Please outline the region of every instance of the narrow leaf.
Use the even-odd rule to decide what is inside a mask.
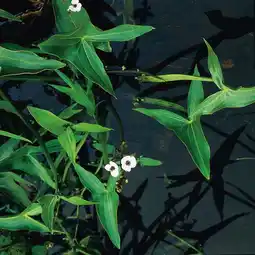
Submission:
[[[97,204],[98,202],[89,201],[85,200],[78,196],[67,197],[61,196],[60,198],[65,201],[74,205],[80,206],[91,205]]]
[[[140,157],[139,159],[139,163],[142,167],[145,166],[158,166],[162,165],[162,162],[161,161],[146,157]]]
[[[0,18],[8,19],[9,20],[13,21],[22,22],[22,21],[21,19],[6,11],[2,9],[0,9]]]
[[[96,209],[97,211],[98,217],[103,227],[107,233],[113,244],[119,249],[120,249],[120,238],[118,230],[117,213],[119,202],[119,198],[118,194],[114,191],[110,192],[106,192],[100,195],[97,195],[95,198],[96,201],[99,200],[99,204],[96,205]]]
[[[98,133],[111,131],[113,129],[107,128],[97,124],[84,123],[80,123],[78,124],[74,124],[72,128],[77,131],[81,132],[85,132]]]
[[[84,168],[77,164],[74,164],[74,166],[75,170],[78,175],[80,180],[84,187],[88,189],[92,194],[99,194],[105,192],[105,187],[103,183],[92,173],[84,169]]]
[[[71,123],[67,121],[63,120],[55,115],[49,111],[34,107],[29,106],[27,107],[31,115],[33,116],[37,123],[45,129],[56,135],[58,135],[62,134],[67,126],[71,125]]]
[[[0,136],[10,137],[11,138],[24,141],[31,143],[32,143],[30,140],[19,135],[14,134],[3,130],[0,130]]]

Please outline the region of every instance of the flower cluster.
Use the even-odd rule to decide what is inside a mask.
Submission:
[[[80,0],[72,0],[71,3],[71,5],[69,6],[67,11],[72,12],[79,12],[81,10],[82,6],[80,2],[78,1]]]
[[[136,167],[137,163],[136,158],[133,156],[126,156],[121,159],[121,167],[124,171],[129,172],[131,171],[131,169]],[[105,166],[105,170],[110,171],[110,172],[113,177],[117,177],[119,174],[119,167],[115,162],[111,161]]]

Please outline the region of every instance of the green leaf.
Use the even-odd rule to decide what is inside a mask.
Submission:
[[[27,191],[16,182],[16,181],[22,179],[22,178],[19,179],[19,176],[13,173],[9,172],[3,172],[5,173],[0,173],[0,190],[4,192],[5,192],[11,196],[15,202],[25,207],[26,207],[31,204],[31,201],[29,199]],[[24,182],[26,181],[24,180],[23,180]]]
[[[234,90],[235,89],[226,88],[225,86],[225,89],[221,91],[215,93],[209,96],[201,103],[199,105],[197,109],[193,114],[193,118],[197,116],[206,115],[210,115],[216,112],[226,108],[239,108],[247,106],[254,103],[255,101],[255,87],[245,88],[241,88]]]
[[[107,153],[110,155],[113,155],[115,152],[115,147],[113,145],[108,144],[106,145],[107,149]],[[101,152],[103,152],[103,145],[101,143],[93,142],[92,147]]]
[[[110,192],[105,192],[99,195],[95,196],[94,200],[99,201],[99,204],[96,205],[97,214],[100,221],[103,227],[107,233],[113,244],[119,249],[120,249],[120,238],[118,230],[117,213],[119,202],[119,198],[118,194],[114,191]]]
[[[48,84],[51,86],[61,92],[66,94],[71,97],[74,101],[83,106],[87,109],[89,115],[93,117],[95,114],[95,107],[96,109],[94,98],[91,99],[84,90],[77,82],[73,82],[64,74],[57,70],[57,72],[59,75],[66,83],[70,88],[57,85]]]
[[[0,9],[0,18],[8,19],[9,20],[13,21],[22,22],[22,21],[21,19],[6,11],[2,9]]]
[[[76,152],[76,141],[75,136],[71,128],[69,126],[63,133],[58,136],[58,140],[62,147],[65,151],[72,162],[75,162],[76,160],[77,153]]]
[[[0,136],[10,137],[11,138],[24,141],[31,143],[32,143],[30,140],[19,135],[14,134],[3,130],[0,130]]]
[[[152,109],[140,108],[136,108],[132,110],[139,112],[152,118],[156,120],[167,128],[172,130],[177,128],[181,128],[180,129],[189,123],[190,122],[186,119],[176,114],[166,110],[158,109]]]
[[[35,74],[48,70],[54,70],[65,67],[65,64],[58,61],[57,60],[47,59],[40,57],[34,53],[27,51],[15,51],[7,49],[4,48],[0,46],[0,77],[8,76],[12,75],[31,74]]]
[[[36,216],[41,214],[42,212],[42,208],[40,204],[38,203],[33,203],[25,209],[22,213],[24,216],[24,214],[30,216]]]
[[[75,170],[78,175],[80,180],[84,187],[88,189],[92,194],[99,194],[105,192],[105,190],[106,190],[104,185],[94,174],[89,172],[79,165],[78,164],[74,164],[74,166]]]
[[[142,167],[145,166],[158,166],[162,165],[162,162],[161,161],[146,157],[140,157],[139,159],[139,163]]]
[[[224,83],[224,80],[222,71],[221,66],[219,60],[217,56],[208,42],[204,39],[204,41],[207,47],[208,53],[208,68],[211,75],[214,83],[216,84],[219,89],[223,89],[225,87],[223,83]]]
[[[58,135],[62,134],[65,130],[67,126],[71,125],[71,123],[60,118],[55,115],[49,111],[34,107],[29,106],[27,107],[31,115],[33,116],[37,123],[45,129],[56,135]]]
[[[42,208],[42,212],[41,216],[43,221],[47,227],[51,230],[53,229],[54,217],[54,213],[56,205],[59,200],[58,196],[52,195],[46,195],[39,199],[39,202]]]
[[[83,123],[78,123],[80,124],[76,124],[72,126],[73,129],[80,132],[85,132],[98,133],[111,131],[113,129],[107,128],[97,124]]]
[[[197,166],[202,174],[208,179],[210,178],[210,148],[208,143],[204,135],[199,118],[193,121],[189,121],[178,115],[165,110],[155,109],[146,109],[141,108],[137,109],[134,109],[156,120],[167,128],[173,131],[186,147],[192,158],[194,162]]]
[[[190,87],[188,97],[188,116],[190,117],[197,108],[200,103],[204,100],[204,94],[203,85],[201,81],[192,81],[190,85]],[[199,72],[196,65],[193,76],[194,75],[197,76],[200,76]]]
[[[0,109],[2,109],[6,111],[14,114],[18,116],[19,116],[19,114],[10,102],[4,100],[0,100]]]
[[[109,78],[100,59],[97,55],[93,46],[92,43],[89,43],[80,36],[81,31],[80,27],[75,33],[73,32],[65,34],[58,34],[51,37],[47,40],[38,45],[41,50],[49,54],[55,55],[61,59],[64,59],[81,72],[84,76],[100,86],[104,90],[110,94],[114,95],[113,87]]]
[[[20,142],[20,140],[13,139],[9,139],[8,141],[0,146],[0,162],[6,158],[7,158],[12,154],[19,144]]]
[[[32,147],[24,147],[12,153],[11,155],[0,162],[0,168],[4,170],[4,171],[13,170],[20,170],[24,172],[33,176],[37,176],[51,187],[55,189],[55,184],[50,174],[49,175],[50,171],[43,166],[35,157],[31,155],[31,152],[37,152],[39,151],[37,147],[36,147],[30,146]]]
[[[61,33],[66,33],[75,31],[78,28],[82,25],[83,25],[82,30],[84,34],[91,33],[99,31],[103,31],[101,29],[97,27],[92,24],[88,14],[85,9],[86,8],[81,8],[81,12],[75,12],[67,13],[67,9],[71,3],[67,1],[65,3],[61,0],[53,0],[52,3],[53,8],[56,22],[56,27],[58,32]],[[96,42],[92,44],[97,48],[103,51],[107,52],[111,52],[112,50],[109,42]]]
[[[31,213],[35,210],[35,207],[33,206],[29,208],[28,208],[20,214],[15,216],[9,217],[0,217],[0,229],[2,229],[12,231],[26,230],[40,232],[50,232],[50,231],[47,226],[46,226],[30,217]]]
[[[35,245],[37,246],[33,246],[32,249],[32,255],[47,255],[48,253],[47,248],[43,245]]]
[[[82,110],[81,108],[75,109],[77,107],[77,103],[75,103],[70,106],[64,109],[58,116],[60,118],[65,120],[70,118],[76,114],[81,112]]]
[[[89,201],[85,200],[78,196],[67,197],[61,196],[60,197],[61,199],[68,202],[69,203],[73,204],[74,205],[80,206],[91,205],[97,204],[98,202]]]
[[[36,48],[26,48],[17,44],[11,43],[4,43],[0,44],[0,46],[1,46],[10,50],[15,50],[22,51],[20,50],[24,51],[28,51],[41,54],[43,52],[40,49]]]
[[[185,112],[187,112],[185,108],[180,105],[173,103],[169,101],[164,100],[155,98],[143,97],[145,98],[135,98],[135,103],[141,104],[140,103],[150,104],[167,108],[170,108],[179,111],[187,113]]]
[[[181,74],[173,74],[159,75],[155,76],[147,75],[144,74],[138,77],[137,76],[138,81],[143,82],[162,83],[168,82],[171,81],[178,81],[193,80],[211,82],[213,82],[212,78],[198,76],[194,76]]]
[[[115,42],[128,41],[134,39],[144,34],[149,32],[154,29],[154,28],[150,26],[145,26],[135,25],[123,24],[125,25],[120,25],[114,28],[104,31],[95,31],[85,35],[83,38],[84,39],[88,41],[96,42],[109,41],[117,41]]]

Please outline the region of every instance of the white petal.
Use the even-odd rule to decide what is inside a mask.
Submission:
[[[126,156],[121,159],[121,164],[123,164],[121,165],[126,164],[127,161],[131,161],[131,157],[130,156]]]
[[[81,9],[82,8],[82,4],[80,3],[78,3],[76,7],[76,12],[79,12]]]
[[[131,155],[130,160],[131,165],[130,166],[131,168],[135,168],[137,164],[136,158],[133,156],[132,157]]]
[[[110,171],[111,165],[110,164],[106,164],[108,165],[104,165],[106,166],[104,167],[106,171]]]
[[[112,166],[110,167],[113,167],[118,170],[119,167],[118,166],[115,162],[111,161],[108,163]],[[114,171],[113,169],[112,171]]]
[[[71,3],[73,5],[77,5],[79,2],[79,0],[72,0]]]
[[[122,169],[127,172],[130,172],[131,171],[131,167],[125,164],[122,164]]]
[[[75,12],[76,10],[77,9],[73,6],[71,5],[68,7],[68,11]]]
[[[111,175],[114,177],[117,177],[119,175],[119,171],[120,170],[116,169],[111,171]]]

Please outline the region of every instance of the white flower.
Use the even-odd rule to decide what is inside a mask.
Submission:
[[[79,3],[79,0],[72,0],[71,5],[68,7],[68,11],[75,12],[79,12],[80,11],[82,7],[81,3]]]
[[[111,161],[110,160],[109,165],[108,163],[105,167],[105,170],[110,171],[110,172],[113,177],[117,177],[119,174],[119,168],[117,164],[115,162]]]
[[[136,158],[133,156],[126,156],[122,158],[121,161],[121,166],[124,171],[130,172],[132,168],[135,168],[137,164]]]

